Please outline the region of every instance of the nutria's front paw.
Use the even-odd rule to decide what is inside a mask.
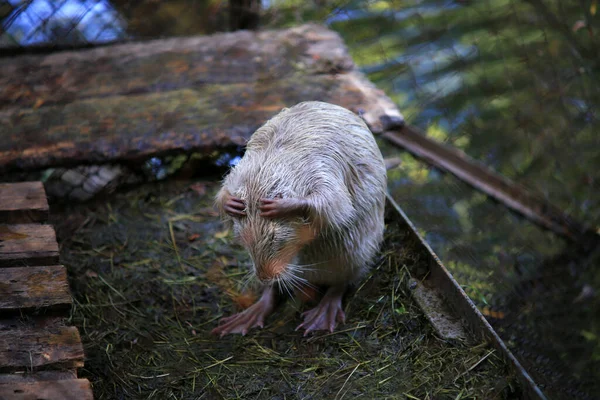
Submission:
[[[289,198],[262,198],[260,201],[260,216],[267,218],[274,218],[296,216],[305,216],[306,212],[306,203],[303,199]]]
[[[265,294],[259,301],[240,313],[224,318],[220,320],[220,325],[212,330],[211,333],[222,337],[227,334],[232,334],[239,333],[244,335],[251,329],[255,327],[263,328],[265,319],[273,310],[274,306],[270,290],[265,297]]]
[[[224,203],[223,208],[229,215],[234,216],[245,216],[246,214],[245,210],[246,206],[243,200],[239,198],[232,196],[227,196],[227,197]]]
[[[255,313],[249,312],[248,314],[249,309],[241,313],[239,313],[229,317],[221,319],[220,325],[212,330],[210,334],[218,335],[222,337],[228,334],[234,334],[239,333],[244,336],[251,328],[257,327],[264,328],[264,317]]]

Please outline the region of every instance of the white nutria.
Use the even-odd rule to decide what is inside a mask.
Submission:
[[[304,323],[299,326],[305,329],[305,333],[322,329],[333,331],[338,321],[343,323],[342,297],[348,286],[355,283],[364,275],[377,252],[383,237],[386,182],[386,170],[384,160],[373,136],[366,124],[356,115],[345,108],[322,102],[304,102],[279,113],[255,132],[249,140],[244,156],[225,178],[221,189],[216,197],[216,203],[225,219],[233,223],[234,233],[249,252],[253,262],[255,274],[266,287],[261,299],[247,310],[226,319],[213,332],[222,335],[230,333],[245,333],[254,326],[263,326],[264,319],[274,308],[275,285],[289,292],[324,286],[329,287],[318,306],[304,314]]]

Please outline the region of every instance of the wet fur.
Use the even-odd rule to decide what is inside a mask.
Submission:
[[[383,238],[386,182],[386,170],[383,158],[372,134],[364,122],[357,116],[344,108],[323,102],[305,102],[282,111],[254,133],[248,143],[245,155],[226,177],[216,200],[224,218],[233,222],[234,230],[251,255],[257,275],[265,265],[285,264],[285,273],[315,285],[339,286],[354,283],[363,276],[376,253]],[[259,216],[259,202],[261,198],[272,198],[278,196],[289,198],[309,198],[312,209],[308,218],[268,219]],[[225,214],[221,208],[226,192],[245,200],[247,217],[234,218]]]

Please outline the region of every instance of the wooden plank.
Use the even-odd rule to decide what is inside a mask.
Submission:
[[[76,327],[65,326],[63,319],[58,317],[34,317],[27,320],[20,320],[15,317],[7,319],[0,320],[0,369],[6,372],[10,371],[29,370],[39,367],[46,369],[74,368],[83,366],[84,353],[79,333]]]
[[[44,381],[68,380],[77,379],[77,371],[74,369],[67,369],[65,370],[45,370],[33,372],[25,371],[20,371],[12,373],[0,374],[0,384],[13,383],[20,383]]]
[[[72,302],[68,284],[66,270],[64,266],[42,266],[40,267],[21,267],[0,269],[0,312],[5,311],[13,311],[17,310],[46,308],[53,309],[64,309],[70,307]]]
[[[393,130],[388,130],[382,136],[391,142],[404,148],[416,156],[423,159],[427,162],[455,175],[462,180],[545,228],[549,229],[569,239],[580,242],[583,246],[594,246],[600,242],[600,236],[596,230],[573,218],[541,197],[534,194],[522,186],[497,173],[488,167],[476,161],[460,150],[437,142],[427,137],[412,127],[403,126]]]
[[[8,223],[12,224],[36,222],[45,222],[48,218],[49,208],[44,188],[42,182],[22,182],[20,183],[0,183],[0,223]]]
[[[287,30],[260,32],[239,32],[202,37],[182,38],[109,46],[95,49],[44,55],[28,55],[0,61],[0,69],[5,72],[0,81],[0,112],[0,147],[0,171],[138,159],[178,152],[205,151],[243,145],[256,128],[284,108],[305,100],[321,100],[341,105],[362,115],[374,132],[381,132],[387,120],[401,121],[402,117],[390,99],[377,89],[356,69],[341,39],[336,33],[316,25],[306,25]]]
[[[52,226],[48,225],[30,224],[23,224],[21,225],[0,225],[0,267],[36,266],[53,265],[58,264],[59,260],[59,249],[56,240],[55,232]]]
[[[47,381],[33,382],[12,383],[0,384],[0,399],[29,400],[92,400],[93,396],[90,383],[87,379],[75,379],[73,380]]]
[[[81,99],[160,92],[205,85],[251,83],[266,81],[282,80],[299,72],[303,74],[319,74],[331,71],[341,72],[352,70],[354,64],[339,36],[334,32],[316,25],[305,25],[287,30],[225,33],[207,36],[183,37],[114,45],[85,50],[60,52],[43,55],[29,55],[0,59],[0,107],[34,108],[37,102],[39,106],[68,103]]]

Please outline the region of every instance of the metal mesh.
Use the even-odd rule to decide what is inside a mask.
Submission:
[[[0,9],[3,32],[0,38],[0,46],[6,48],[47,45],[48,46],[73,46],[91,44],[97,44],[127,39],[128,35],[126,31],[127,24],[121,15],[109,1],[85,0],[7,0]]]

